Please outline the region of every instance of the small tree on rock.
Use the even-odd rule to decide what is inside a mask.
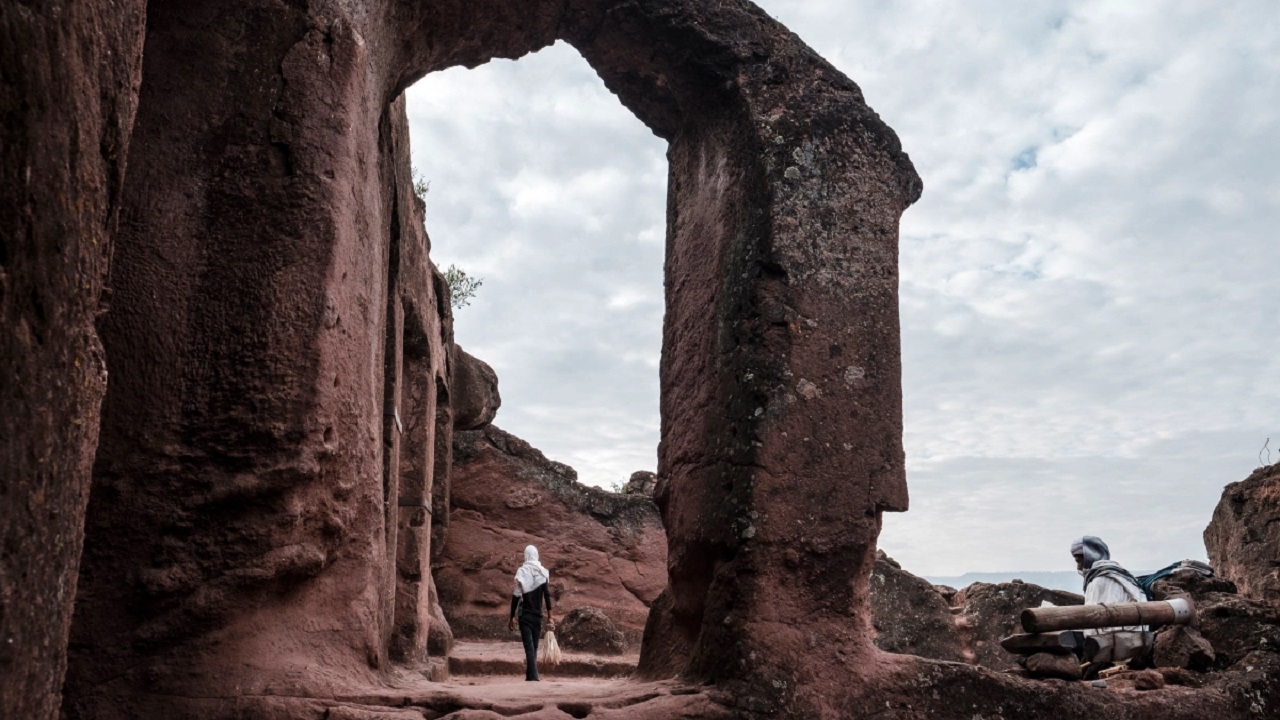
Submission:
[[[455,310],[468,305],[471,298],[475,296],[477,290],[483,283],[483,279],[470,276],[463,270],[452,264],[444,272],[444,276],[450,290],[451,306]]]

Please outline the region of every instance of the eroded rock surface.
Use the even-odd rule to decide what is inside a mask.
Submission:
[[[607,614],[597,608],[581,607],[570,611],[556,624],[556,634],[562,646],[568,649],[585,651],[603,655],[620,655],[628,650],[626,638]]]
[[[1280,462],[1257,470],[1246,479],[1227,486],[1209,524],[1204,533],[1204,539],[1211,563],[1219,574],[1235,583],[1243,595],[1280,606]]]
[[[627,495],[635,495],[652,496],[656,490],[657,482],[657,477],[655,473],[648,471],[635,471],[630,477],[627,482],[623,487],[622,494]]]
[[[461,431],[481,429],[492,422],[501,404],[497,375],[488,364],[468,353],[459,346],[454,344],[452,351],[452,375],[451,394],[454,428]]]
[[[513,638],[506,628],[514,574],[521,562],[525,545],[538,546],[542,561],[549,569],[556,617],[564,618],[576,608],[593,608],[605,615],[624,635],[627,647],[636,648],[652,602],[666,585],[666,538],[655,506],[648,497],[615,494],[577,483],[574,469],[551,460],[522,440],[491,425],[479,431],[457,433],[455,437],[451,517],[448,543],[435,569],[442,606],[455,635],[470,639]]]
[[[137,101],[145,12],[143,0],[123,0],[113,3],[57,2],[0,2],[0,717],[49,720],[57,716],[93,460],[99,436],[99,409],[107,384],[107,364],[94,322],[111,300],[103,295]]]
[[[439,388],[448,384],[446,354],[452,333],[411,182],[407,119],[389,75],[400,63],[364,10],[380,17],[387,4],[233,2],[149,4],[143,78],[111,271],[112,308],[100,323],[111,379],[103,407],[63,710],[68,719],[138,717],[134,702],[148,705],[152,717],[187,717],[191,698],[234,698],[275,694],[325,694],[345,685],[378,683],[393,657],[425,653],[429,609],[423,577],[428,566],[433,435]]]
[[[1034,584],[1016,581],[1007,583],[974,583],[956,594],[953,604],[962,609],[959,618],[972,637],[972,662],[996,670],[1009,669],[1016,665],[1017,658],[1000,647],[999,640],[1013,634],[1023,632],[1019,623],[1021,610],[1039,606],[1044,602],[1062,606],[1083,604],[1083,595],[1044,588]]]
[[[900,565],[880,551],[870,579],[871,616],[876,635],[875,645],[886,652],[917,655],[928,658],[964,662],[972,659],[972,654],[966,646],[964,636],[956,626],[955,618],[945,598],[929,582],[902,569]]]

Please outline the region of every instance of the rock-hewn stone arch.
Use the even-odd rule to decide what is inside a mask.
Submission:
[[[894,278],[897,217],[920,189],[892,134],[867,110],[853,85],[751,5],[733,0],[570,0],[531,2],[404,0],[134,0],[103,7],[90,3],[0,3],[0,60],[0,206],[19,210],[0,216],[0,359],[8,384],[0,385],[0,612],[0,715],[54,718],[103,383],[93,324],[98,314],[109,373],[62,715],[68,718],[328,719],[412,716],[387,658],[420,651],[421,586],[397,607],[398,574],[413,583],[432,547],[427,509],[448,502],[448,434],[459,421],[456,345],[412,190],[401,89],[424,71],[525,53],[561,37],[575,44],[627,106],[671,144],[668,320],[663,369],[663,506],[671,532],[671,587],[655,610],[645,645],[645,671],[716,680],[682,708],[702,717],[947,717],[1161,718],[1252,717],[1280,703],[1274,661],[1206,688],[1135,694],[1027,681],[958,664],[876,654],[867,641],[863,592],[881,510],[903,508]],[[604,713],[670,719],[681,694]],[[415,418],[410,440],[388,434],[387,400]],[[550,718],[591,713],[585,703],[563,702],[525,715]],[[141,95],[136,74],[146,6]],[[391,555],[391,535],[415,547]],[[399,443],[399,474],[385,469]],[[446,696],[430,715],[458,706]],[[421,433],[431,424],[434,457]]]
[[[661,504],[670,539],[671,586],[650,618],[641,670],[655,676],[680,672],[712,680],[770,672],[762,658],[797,637],[839,638],[848,651],[865,652],[865,580],[883,510],[905,510],[896,296],[897,224],[902,211],[920,195],[920,182],[892,131],[866,106],[856,86],[763,12],[745,3],[550,3],[516,19],[496,4],[443,13],[450,22],[417,25],[407,75],[523,54],[562,38],[574,46],[635,115],[670,144],[665,326],[662,371]]]
[[[671,143],[659,499],[670,534],[670,587],[653,614],[644,644],[644,672],[719,680],[770,677],[774,702],[821,664],[870,652],[863,598],[881,511],[905,509],[896,300],[897,222],[921,187],[895,136],[865,104],[857,88],[767,15],[744,2],[443,2],[295,3],[255,0],[220,4],[155,2],[149,8],[142,88],[104,336],[113,375],[104,410],[68,690],[71,716],[108,717],[119,693],[207,696],[324,692],[336,683],[369,682],[386,663],[393,636],[399,436],[385,423],[399,411],[405,334],[426,339],[419,371],[447,378],[448,319],[403,309],[439,307],[418,208],[407,192],[407,135],[399,93],[414,79],[433,70],[522,55],[561,38],[573,44],[640,120]],[[435,408],[437,387],[425,382],[421,407]],[[821,657],[801,650],[819,636],[827,649]]]
[[[424,28],[435,56],[422,59],[426,69],[504,54],[517,55],[558,38],[573,44],[629,109],[670,144],[666,314],[662,371],[661,503],[670,538],[671,586],[651,618],[641,666],[650,675],[684,672],[711,680],[766,673],[768,651],[810,633],[860,653],[867,648],[862,594],[882,510],[906,509],[902,456],[896,288],[897,225],[901,212],[919,195],[919,180],[892,132],[867,108],[855,86],[765,14],[745,4],[571,3],[565,11],[549,15],[541,35],[530,26],[510,38],[528,46],[488,47],[461,59]],[[792,675],[795,667],[776,670],[779,678]]]

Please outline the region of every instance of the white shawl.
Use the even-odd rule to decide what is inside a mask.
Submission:
[[[516,584],[513,594],[518,595],[531,592],[541,585],[549,581],[549,572],[539,561],[536,546],[530,545],[525,548],[524,555],[524,563],[518,570],[515,576]]]

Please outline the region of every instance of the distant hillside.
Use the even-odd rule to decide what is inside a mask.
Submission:
[[[961,589],[975,582],[993,583],[1002,583],[1017,579],[1046,588],[1082,593],[1082,578],[1076,571],[1026,571],[1024,572],[973,572],[958,576],[947,577],[937,576],[924,576],[930,583],[945,585]]]

